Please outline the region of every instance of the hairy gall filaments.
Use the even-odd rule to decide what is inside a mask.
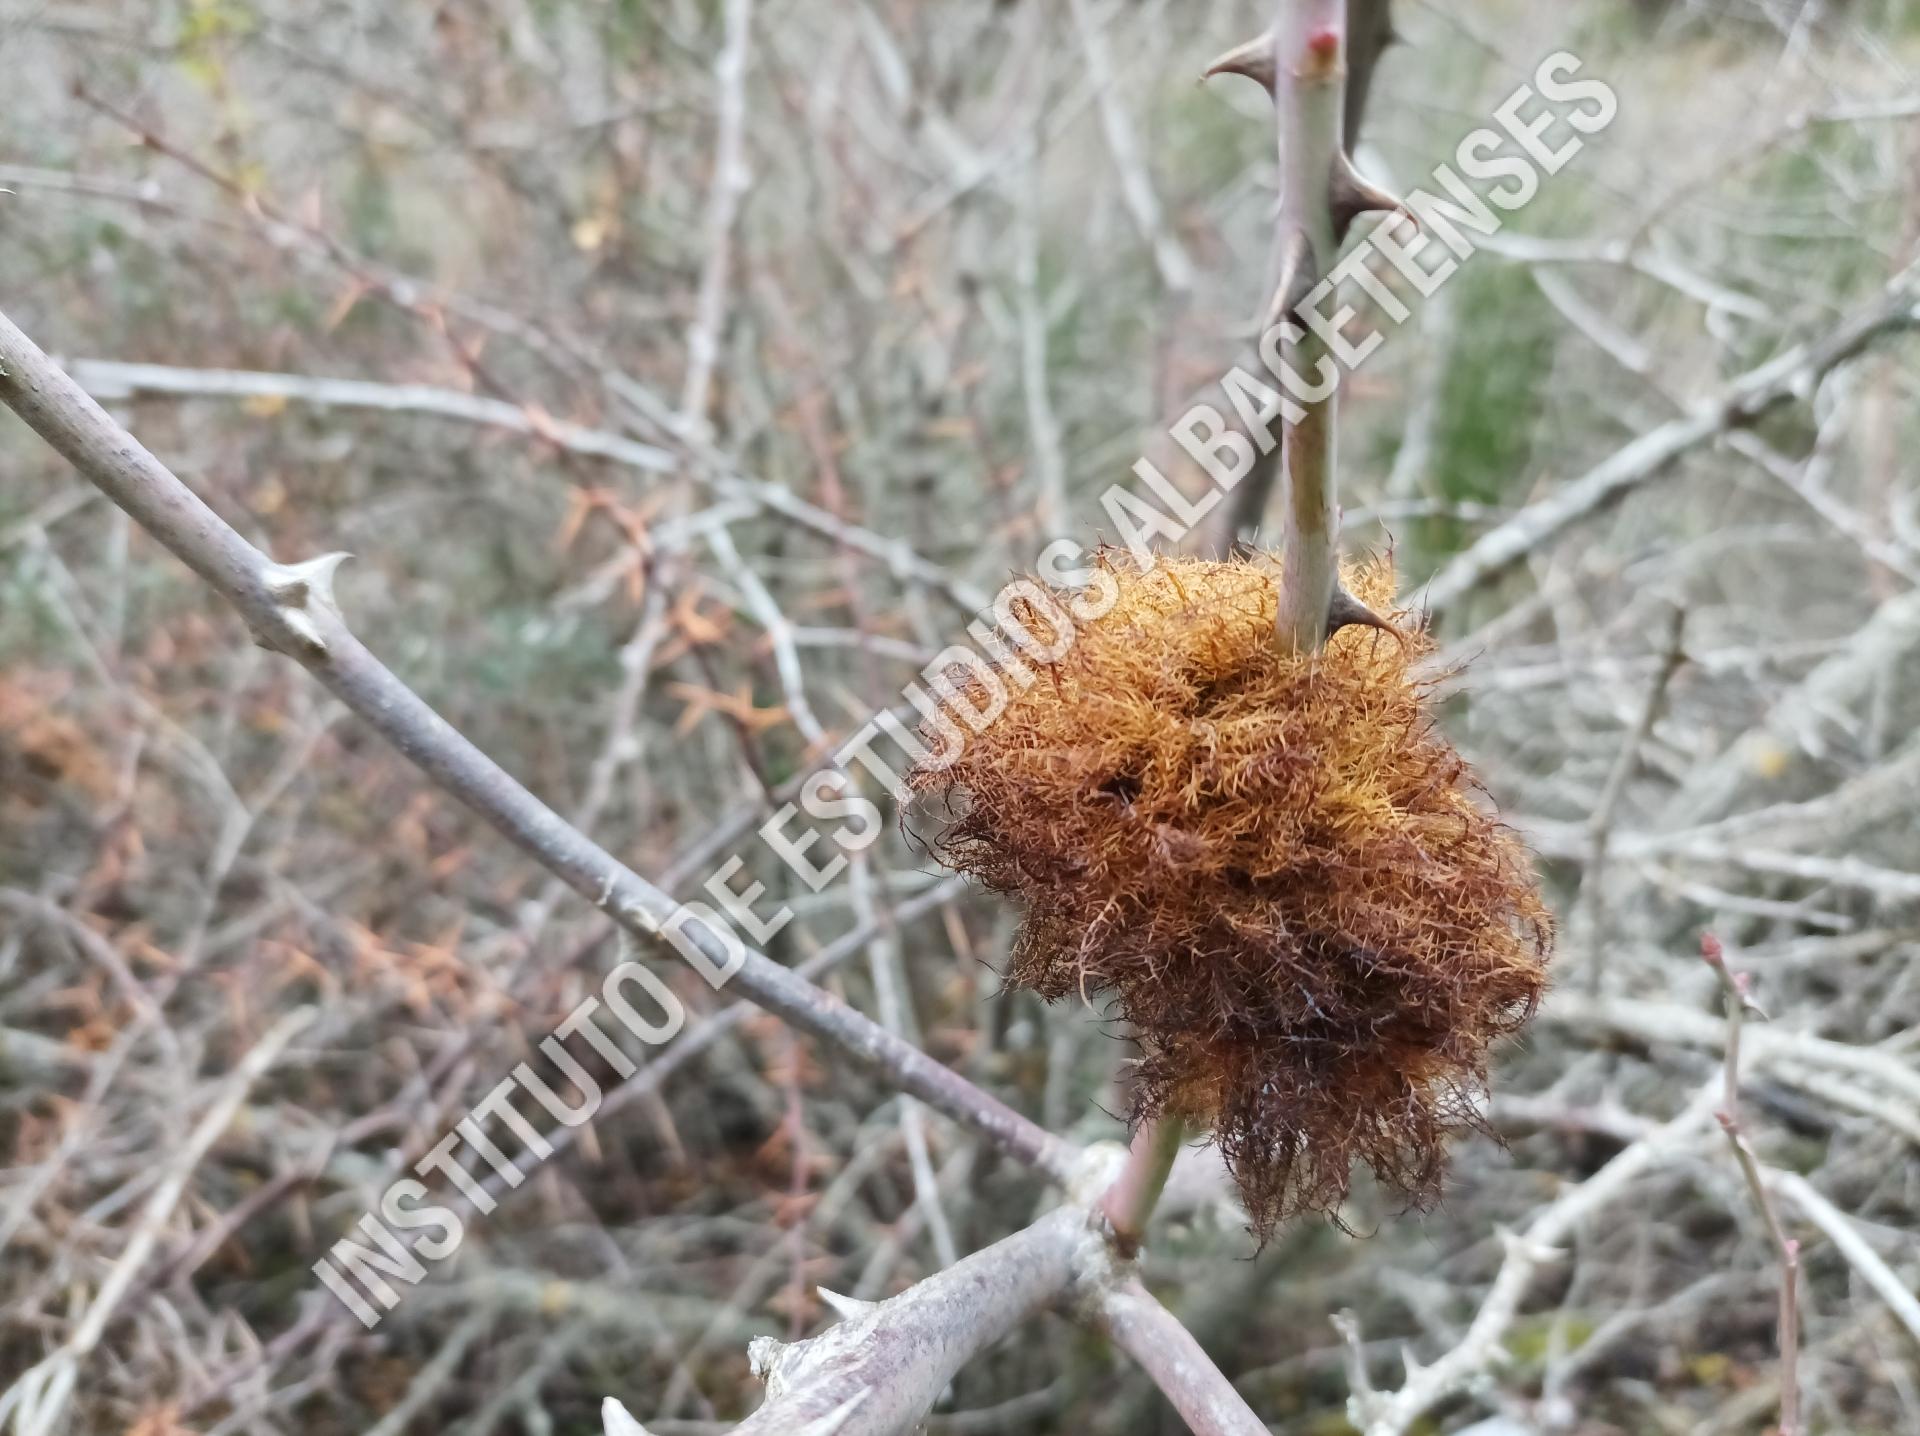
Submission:
[[[1334,1212],[1346,1197],[1356,1160],[1417,1206],[1438,1194],[1448,1135],[1473,1123],[1492,1043],[1522,1026],[1543,993],[1553,929],[1524,848],[1492,812],[1469,767],[1435,727],[1430,687],[1413,669],[1434,647],[1413,613],[1392,612],[1395,633],[1348,626],[1317,655],[1297,654],[1276,642],[1277,562],[1271,554],[1226,563],[1167,557],[1144,575],[1124,551],[1100,559],[1119,596],[1022,690],[1009,682],[1005,710],[982,731],[921,761],[911,784],[946,801],[939,856],[1024,908],[1007,979],[1044,997],[1109,1001],[1139,1041],[1132,1120],[1175,1117],[1214,1133],[1260,1240],[1301,1211]],[[1392,566],[1374,561],[1345,571],[1344,586],[1377,614],[1393,609]],[[1017,616],[1044,640],[1049,621],[1030,605]]]

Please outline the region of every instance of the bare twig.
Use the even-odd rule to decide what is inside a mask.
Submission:
[[[1120,1175],[1099,1204],[1123,1253],[1136,1249],[1143,1240],[1146,1224],[1157,1204],[1187,1132],[1185,1124],[1179,1117],[1166,1117],[1144,1123],[1134,1132],[1127,1159]]]
[[[1589,1031],[1606,1030],[1652,1044],[1679,1044],[1725,1051],[1729,1032],[1724,1022],[1680,1004],[1620,998],[1593,999],[1570,991],[1559,991],[1543,1008],[1540,1019]],[[1744,1058],[1771,1067],[1778,1062],[1790,1062],[1862,1078],[1891,1092],[1907,1103],[1920,1106],[1920,1071],[1893,1052],[1847,1044],[1771,1025],[1743,1033]]]
[[[198,397],[237,400],[280,400],[316,407],[422,414],[529,436],[569,454],[605,460],[643,473],[666,474],[685,469],[682,458],[669,448],[553,417],[532,406],[436,386],[322,377],[265,371],[209,369],[77,358],[67,367],[80,386],[101,402],[143,397]],[[788,487],[744,475],[696,438],[681,437],[698,461],[690,472],[721,498],[742,500],[885,564],[896,575],[938,591],[969,616],[990,605],[991,596],[940,568],[902,542],[841,518],[798,496]]]
[[[1684,661],[1684,610],[1677,604],[1671,609],[1663,655],[1635,725],[1621,746],[1590,822],[1591,845],[1579,892],[1586,923],[1587,988],[1591,994],[1600,991],[1605,969],[1607,918],[1604,883],[1609,847],[1618,809],[1640,757],[1641,749],[1653,732],[1670,682]]]
[[[1560,1256],[1555,1248],[1594,1215],[1624,1195],[1631,1183],[1690,1141],[1714,1109],[1719,1093],[1718,1084],[1701,1091],[1679,1115],[1626,1148],[1585,1181],[1570,1187],[1537,1214],[1521,1234],[1505,1233],[1506,1258],[1461,1341],[1430,1365],[1411,1367],[1408,1379],[1396,1393],[1378,1398],[1369,1411],[1355,1413],[1367,1436],[1400,1436],[1430,1409],[1465,1386],[1503,1355],[1501,1344],[1540,1265]]]
[[[1858,1233],[1851,1219],[1797,1173],[1774,1170],[1765,1174],[1772,1188],[1792,1201],[1805,1217],[1833,1242],[1834,1246],[1881,1299],[1915,1342],[1920,1344],[1920,1303],[1910,1283],[1894,1273]]]
[[[750,183],[745,161],[745,82],[754,6],[752,0],[726,0],[724,40],[715,60],[718,128],[702,245],[704,254],[694,321],[687,335],[688,357],[678,419],[687,432],[705,432],[712,380],[725,324],[732,266],[733,232],[741,201]]]
[[[1760,1163],[1745,1133],[1739,1116],[1740,1040],[1745,1016],[1752,1007],[1747,974],[1731,972],[1721,942],[1711,932],[1701,937],[1701,954],[1721,983],[1727,1012],[1723,1100],[1715,1115],[1726,1136],[1780,1259],[1781,1277],[1779,1304],[1779,1346],[1781,1355],[1779,1436],[1801,1436],[1798,1371],[1800,1332],[1798,1308],[1799,1242],[1785,1233],[1775,1201],[1762,1175]]]

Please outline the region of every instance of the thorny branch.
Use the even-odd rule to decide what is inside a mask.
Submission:
[[[295,659],[420,768],[642,941],[660,943],[676,904],[561,819],[434,713],[352,636],[332,596],[332,577],[344,554],[295,565],[278,565],[254,548],[125,431],[4,316],[0,316],[0,397],[70,462],[239,609],[259,643]],[[791,1390],[807,1421],[833,1415],[878,1377],[874,1361],[890,1362],[880,1404],[846,1411],[847,1431],[891,1432],[927,1407],[962,1361],[1065,1288],[1071,1250],[1062,1233],[1089,1228],[1086,1209],[1073,1206],[911,1290],[886,1316],[884,1342],[838,1338],[767,1367],[775,1402],[742,1430],[792,1430],[781,1395]],[[731,979],[741,995],[887,1073],[901,1089],[980,1132],[1009,1153],[1060,1181],[1075,1171],[1075,1149],[787,969],[749,948]],[[695,927],[688,933],[714,972],[725,972],[729,955],[715,936]],[[833,1406],[815,1410],[816,1403],[837,1392]],[[1001,1296],[976,1300],[988,1288]]]
[[[644,943],[662,947],[677,904],[574,829],[436,714],[353,636],[332,597],[332,575],[345,555],[332,554],[294,565],[276,564],[233,529],[113,420],[4,316],[0,320],[0,396],[47,442],[240,610],[258,642],[297,661],[428,775]],[[1010,1154],[1059,1179],[1071,1169],[1071,1146],[761,953],[746,949],[730,982],[740,992],[796,1026],[889,1073],[901,1088],[986,1136]],[[715,933],[689,922],[683,932],[717,974],[735,960]]]
[[[1281,0],[1272,29],[1214,60],[1207,74],[1236,73],[1258,81],[1275,98],[1280,190],[1272,248],[1274,286],[1261,311],[1262,329],[1282,321],[1334,264],[1365,186],[1348,156],[1358,144],[1375,71],[1383,53],[1395,38],[1390,0],[1353,0],[1316,6]],[[1302,557],[1312,559],[1324,530],[1329,549],[1337,549],[1339,514],[1333,396],[1320,403],[1306,405],[1307,417],[1288,429],[1299,433],[1262,457],[1231,494],[1215,544],[1222,550],[1259,527],[1277,479],[1288,474],[1288,534],[1305,515],[1315,538]],[[1299,374],[1315,373],[1326,345],[1310,332],[1281,352]],[[1331,578],[1317,572],[1303,575],[1300,597],[1311,631],[1311,592],[1325,584],[1331,602]],[[1337,37],[1330,63],[1311,60],[1308,45],[1324,34]],[[1392,204],[1383,194],[1372,203]]]

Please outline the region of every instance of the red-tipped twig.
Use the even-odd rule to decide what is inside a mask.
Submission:
[[[1327,357],[1325,339],[1297,317],[1301,303],[1332,273],[1348,230],[1361,212],[1401,209],[1400,201],[1364,180],[1349,157],[1378,57],[1393,36],[1387,0],[1280,0],[1271,30],[1219,57],[1205,73],[1247,75],[1271,92],[1276,108],[1280,179],[1273,252],[1278,281],[1263,310],[1262,330],[1285,323],[1280,350],[1284,365],[1300,376],[1318,376]],[[1337,388],[1316,401],[1300,401],[1301,416],[1286,423],[1280,451],[1288,493],[1279,630],[1281,641],[1308,652],[1323,644],[1337,581],[1338,508],[1335,440]],[[1272,471],[1264,468],[1237,491],[1228,539],[1259,521]]]
[[[1779,1346],[1781,1355],[1779,1436],[1801,1436],[1797,1364],[1799,1341],[1798,1291],[1799,1242],[1786,1234],[1758,1160],[1740,1123],[1738,1102],[1740,1038],[1744,1019],[1749,1012],[1765,1016],[1751,998],[1749,974],[1732,972],[1718,937],[1708,932],[1701,937],[1702,957],[1717,975],[1725,996],[1727,1019],[1723,1104],[1715,1116],[1727,1137],[1780,1258],[1782,1275],[1779,1303]]]
[[[1280,189],[1274,240],[1280,275],[1263,317],[1263,329],[1281,325],[1283,365],[1302,376],[1320,374],[1329,357],[1326,339],[1299,315],[1303,305],[1334,269],[1352,221],[1366,211],[1400,209],[1400,202],[1362,179],[1345,146],[1351,48],[1348,0],[1281,0],[1271,34],[1267,65],[1225,64],[1270,79],[1277,113]],[[1277,629],[1280,643],[1310,653],[1325,644],[1338,581],[1337,383],[1323,397],[1299,403],[1300,414],[1285,423],[1282,445],[1287,497]],[[1258,47],[1244,47],[1234,54],[1255,54]]]
[[[1334,266],[1352,221],[1368,210],[1400,208],[1400,202],[1361,178],[1346,150],[1351,49],[1361,53],[1362,88],[1392,30],[1382,0],[1359,0],[1353,17],[1361,32],[1350,36],[1348,0],[1279,0],[1271,31],[1221,56],[1206,73],[1242,73],[1266,86],[1275,99],[1281,180],[1274,235],[1280,278],[1265,308],[1262,328],[1285,324],[1281,349],[1285,364],[1301,375],[1317,373],[1327,356],[1323,338],[1297,319],[1296,311]],[[1320,650],[1334,627],[1354,621],[1388,627],[1343,594],[1338,585],[1337,389],[1301,407],[1302,415],[1286,424],[1282,446],[1289,491],[1276,629],[1279,643],[1305,653]],[[1123,1251],[1138,1246],[1185,1132],[1183,1123],[1164,1117],[1137,1131],[1122,1176],[1100,1204]]]

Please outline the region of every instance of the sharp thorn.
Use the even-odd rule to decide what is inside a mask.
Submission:
[[[646,1429],[637,1422],[620,1402],[609,1396],[603,1400],[602,1411],[604,1436],[648,1436]]]
[[[1355,218],[1367,212],[1391,212],[1405,215],[1418,225],[1419,221],[1404,200],[1370,181],[1358,171],[1350,157],[1343,153],[1336,158],[1331,179],[1331,209],[1337,238],[1344,239]]]
[[[859,1319],[878,1309],[879,1303],[858,1299],[835,1292],[823,1286],[816,1289],[823,1303],[831,1309],[843,1320],[851,1321]]]
[[[331,552],[294,564],[269,564],[263,574],[263,581],[270,596],[282,605],[296,608],[303,607],[310,596],[318,598],[330,607],[337,607],[333,595],[333,579],[336,569],[352,555],[344,552]]]
[[[1275,87],[1275,71],[1271,31],[1263,34],[1217,57],[1203,72],[1203,79],[1222,74],[1238,74],[1255,80],[1272,93]]]
[[[1313,254],[1311,242],[1304,230],[1294,230],[1287,241],[1283,255],[1280,281],[1274,292],[1262,325],[1264,331],[1291,317],[1320,281]]]
[[[1377,615],[1347,592],[1344,587],[1336,585],[1329,607],[1327,631],[1329,637],[1348,626],[1363,626],[1373,628],[1390,635],[1404,648],[1405,639],[1397,628]]]

